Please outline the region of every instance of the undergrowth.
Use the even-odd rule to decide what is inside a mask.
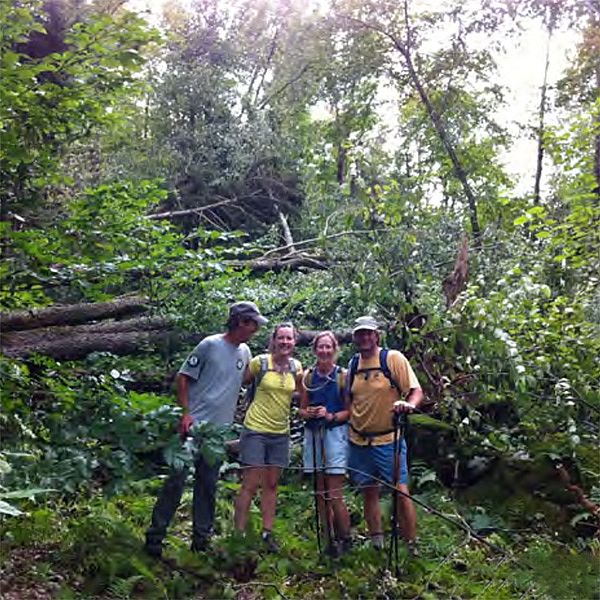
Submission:
[[[319,556],[316,548],[311,485],[292,478],[280,487],[275,535],[283,547],[278,555],[265,554],[258,539],[260,516],[258,505],[252,508],[250,533],[243,538],[232,531],[233,500],[239,484],[234,480],[221,481],[218,499],[217,532],[211,552],[193,554],[189,549],[191,491],[186,493],[168,536],[163,561],[150,558],[142,551],[143,533],[148,524],[159,481],[140,481],[133,493],[110,498],[96,497],[59,502],[52,508],[30,505],[28,515],[4,522],[2,556],[4,568],[9,564],[11,553],[23,548],[51,549],[45,559],[46,568],[36,571],[37,581],[59,570],[66,579],[54,597],[63,599],[116,598],[371,598],[512,600],[516,599],[563,600],[569,598],[589,600],[600,598],[597,585],[599,549],[597,541],[574,540],[567,545],[535,531],[514,533],[509,529],[499,529],[488,535],[487,540],[505,550],[506,554],[494,552],[457,527],[419,508],[420,558],[410,560],[401,547],[401,576],[397,580],[387,569],[387,552],[375,552],[367,543],[359,497],[351,491],[346,495],[354,523],[355,544],[352,551],[337,561]],[[419,497],[452,519],[461,520],[467,512],[441,490],[430,485]],[[383,499],[384,512],[389,512],[390,497]]]

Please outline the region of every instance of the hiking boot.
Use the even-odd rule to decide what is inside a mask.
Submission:
[[[409,557],[414,558],[418,558],[420,557],[420,553],[418,545],[418,539],[416,538],[412,540],[408,540],[406,543],[407,545],[408,553]]]
[[[261,539],[264,545],[269,553],[279,553],[280,549],[279,545],[275,539],[270,531],[263,531],[261,535]]]
[[[211,536],[201,537],[195,538],[191,545],[191,552],[204,552],[208,550],[210,546],[211,542]]]
[[[332,541],[332,542],[328,544],[325,550],[325,554],[332,558],[339,558],[341,555],[341,549],[340,544],[336,541]]]
[[[370,537],[371,541],[371,545],[376,551],[380,551],[384,549],[384,537],[383,533],[379,533],[375,534],[372,534]]]
[[[145,553],[149,556],[153,558],[160,559],[162,556],[163,549],[161,544],[150,544],[146,543],[143,548]]]
[[[340,556],[347,553],[351,551],[353,543],[351,537],[346,537],[348,538],[342,538],[339,542],[339,546]]]

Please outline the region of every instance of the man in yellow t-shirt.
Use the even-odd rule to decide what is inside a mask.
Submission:
[[[383,548],[383,535],[381,521],[378,479],[392,484],[397,481],[397,488],[402,494],[399,500],[399,517],[403,517],[403,534],[411,550],[415,551],[416,527],[416,512],[408,491],[408,471],[406,457],[407,450],[405,440],[400,441],[400,472],[394,477],[394,413],[409,412],[418,407],[423,397],[420,385],[406,357],[396,349],[387,351],[386,361],[391,379],[387,377],[380,363],[380,341],[377,321],[373,317],[365,316],[357,319],[353,331],[353,340],[359,352],[353,360],[358,362],[354,370],[350,364],[348,378],[352,369],[355,373],[351,383],[347,399],[350,415],[350,437],[349,468],[353,480],[362,488],[365,518],[373,546],[378,549]]]

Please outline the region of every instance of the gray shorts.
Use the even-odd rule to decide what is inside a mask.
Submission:
[[[272,466],[287,467],[289,464],[290,452],[290,436],[287,434],[277,434],[257,432],[244,427],[241,432],[239,450],[240,448],[240,462],[246,465],[255,466]]]

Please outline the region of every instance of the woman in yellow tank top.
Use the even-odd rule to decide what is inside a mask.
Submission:
[[[245,466],[242,484],[235,506],[235,526],[238,531],[243,531],[247,525],[250,504],[259,487],[261,488],[262,539],[270,551],[277,551],[278,547],[271,533],[275,515],[278,482],[283,468],[289,465],[289,420],[292,397],[301,388],[302,364],[292,357],[296,340],[296,331],[291,323],[284,323],[275,327],[271,338],[269,354],[255,357],[250,363],[247,383],[258,381],[254,397],[244,420],[244,427],[240,439],[240,460]]]

